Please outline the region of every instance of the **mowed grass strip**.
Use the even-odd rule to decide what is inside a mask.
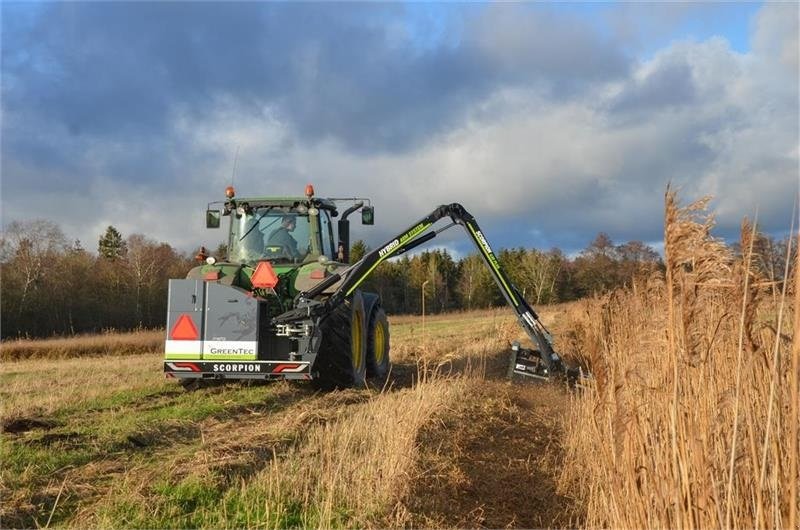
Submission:
[[[157,527],[218,528],[292,528],[368,527],[384,520],[409,490],[410,480],[416,474],[417,438],[422,427],[438,416],[445,415],[455,406],[471,382],[469,377],[444,378],[429,374],[414,387],[369,395],[367,400],[344,401],[340,406],[327,409],[327,413],[294,432],[303,434],[281,453],[265,454],[249,464],[252,472],[232,481],[228,467],[193,466],[186,459],[180,463],[191,471],[143,482],[132,477],[121,483],[95,509],[93,516],[80,522],[99,527],[130,528]]]
[[[156,390],[125,391],[59,409],[38,421],[45,427],[16,434],[5,434],[0,445],[0,457],[4,464],[0,470],[0,487],[7,502],[3,505],[2,519],[12,526],[34,526],[41,523],[42,512],[53,499],[41,492],[52,489],[54,479],[65,478],[79,467],[102,461],[123,461],[127,465],[141,459],[148,460],[162,448],[191,447],[201,442],[202,434],[199,423],[209,418],[223,419],[240,414],[246,410],[271,410],[281,407],[281,398],[292,391],[286,384],[270,385],[247,385],[233,384],[210,389],[201,396],[183,391],[173,383],[172,387]],[[55,520],[70,516],[76,505],[63,500]]]
[[[195,454],[186,454],[170,463],[171,476],[145,465],[127,475],[100,503],[69,523],[79,526],[138,528],[143,527],[246,527],[250,528],[403,526],[411,520],[405,505],[414,480],[426,470],[416,468],[422,447],[418,441],[424,425],[441,421],[478,394],[468,390],[482,384],[483,369],[505,351],[508,338],[520,334],[512,318],[489,314],[464,322],[454,319],[465,330],[456,341],[450,336],[453,326],[445,325],[423,337],[410,333],[393,334],[393,356],[396,372],[383,392],[355,391],[335,392],[264,419],[263,424],[237,430],[237,441],[210,436]],[[286,439],[289,432],[296,433],[291,445],[276,447],[275,439]],[[402,377],[409,367],[414,367],[413,383]],[[413,321],[393,329],[412,325]],[[284,435],[267,434],[276,431]]]
[[[308,384],[279,383],[262,386],[231,384],[188,393],[161,374],[161,354],[58,359],[29,359],[0,365],[4,424],[15,419],[33,420],[26,432],[4,435],[0,449],[4,463],[0,478],[4,503],[0,515],[7,526],[43,526],[52,515],[51,524],[74,527],[254,526],[258,527],[384,525],[390,520],[402,525],[402,514],[393,514],[395,504],[409,491],[421,425],[448,414],[454,401],[464,399],[459,390],[463,371],[486,365],[486,358],[500,353],[521,333],[511,312],[493,312],[439,317],[421,333],[421,321],[403,317],[392,326],[392,354],[395,365],[386,393],[373,390],[317,395]]]

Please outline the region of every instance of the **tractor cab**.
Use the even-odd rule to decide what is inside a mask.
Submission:
[[[318,260],[322,255],[331,260],[335,260],[331,219],[332,209],[322,207],[308,206],[302,200],[291,204],[278,204],[256,200],[245,203],[229,213],[231,217],[228,248],[228,261],[250,265],[265,260],[281,265],[298,264]]]
[[[252,266],[262,261],[268,261],[274,265],[289,267],[317,261],[347,261],[349,246],[349,225],[346,217],[356,209],[362,208],[362,224],[373,224],[373,211],[371,206],[363,206],[363,201],[345,211],[338,225],[338,245],[334,235],[332,218],[339,216],[336,201],[342,199],[322,199],[314,197],[313,186],[307,185],[305,197],[271,197],[237,198],[232,187],[226,189],[227,200],[222,205],[222,209],[213,209],[211,204],[207,210],[206,223],[208,228],[220,228],[221,216],[230,217],[227,251],[227,262]]]
[[[313,187],[307,186],[306,197],[260,198],[236,198],[232,186],[225,191],[228,199],[224,204],[222,214],[230,217],[228,244],[228,262],[250,265],[266,260],[277,265],[295,265],[315,261],[324,256],[330,260],[335,260],[331,216],[337,215],[336,206],[333,202],[313,197]],[[220,218],[209,209],[207,224],[213,225]]]

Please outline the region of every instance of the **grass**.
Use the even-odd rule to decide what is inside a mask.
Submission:
[[[71,527],[312,527],[402,525],[411,520],[406,506],[415,478],[420,475],[420,434],[479,398],[469,390],[478,384],[489,358],[501,354],[520,333],[510,312],[494,311],[427,319],[424,333],[418,319],[403,317],[393,320],[392,351],[394,366],[389,388],[317,394],[306,384],[225,385],[187,394],[175,382],[163,379],[160,354],[51,359],[31,358],[1,364],[4,435],[0,444],[0,489],[4,526],[43,526],[47,524]],[[58,357],[71,347],[59,341]]]
[[[194,395],[173,389],[169,391],[139,392],[122,391],[109,397],[98,398],[78,405],[66,404],[45,418],[48,429],[34,429],[14,438],[4,437],[0,449],[0,456],[4,464],[0,473],[5,497],[15,498],[21,495],[35,500],[38,492],[52,486],[52,476],[62,474],[94,462],[151,459],[152,455],[165,448],[174,449],[176,439],[181,440],[180,446],[187,451],[201,443],[202,435],[199,425],[210,418],[223,419],[240,414],[242,410],[274,410],[281,407],[280,400],[288,389],[286,384],[269,387],[231,385],[206,395],[201,401]],[[6,514],[5,519],[22,523],[24,517],[20,520]],[[35,506],[28,506],[28,511],[35,510]]]
[[[97,517],[90,523],[103,527],[258,527],[262,528],[360,526],[387,512],[403,494],[415,461],[415,439],[420,427],[431,419],[436,412],[449,407],[463,388],[464,381],[440,381],[433,377],[422,384],[358,404],[336,420],[313,426],[284,453],[243,482],[230,485],[224,474],[203,469],[174,481],[166,481],[138,490],[121,490],[99,509]],[[149,498],[147,505],[135,502],[140,495]]]
[[[799,400],[790,383],[798,377],[790,367],[791,303],[790,293],[778,291],[751,267],[752,226],[746,223],[742,227],[742,256],[734,256],[726,246],[708,235],[713,223],[702,201],[680,209],[671,191],[667,196],[665,240],[667,272],[642,281],[628,289],[577,305],[570,314],[573,345],[587,357],[596,378],[593,390],[572,401],[572,414],[584,420],[568,424],[566,440],[568,455],[561,489],[581,492],[589,527],[643,528],[648,527],[723,527],[727,528],[796,527],[789,513],[797,507],[798,497],[790,491],[798,476],[789,466],[798,457],[792,447],[790,411]]]
[[[0,343],[0,361],[13,361],[27,359],[59,359],[92,356],[121,356],[150,353],[162,351],[165,336],[163,330],[142,330],[131,332],[112,332],[96,335],[86,335],[74,337],[32,340],[28,339],[7,340]]]
[[[4,420],[18,416],[28,417],[52,414],[60,408],[70,407],[93,406],[105,399],[119,400],[145,398],[149,395],[175,389],[175,385],[157,375],[161,368],[164,354],[149,354],[92,358],[50,359],[30,359],[0,364],[0,398],[2,402],[2,416]]]

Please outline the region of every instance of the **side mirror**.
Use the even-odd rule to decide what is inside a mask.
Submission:
[[[361,211],[362,219],[362,225],[374,225],[374,207],[370,206],[364,206]]]
[[[219,210],[207,210],[206,215],[206,228],[219,228],[221,219]]]

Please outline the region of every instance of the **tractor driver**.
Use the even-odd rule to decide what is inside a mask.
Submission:
[[[296,227],[296,217],[291,215],[287,215],[283,217],[280,227],[271,233],[268,239],[267,246],[280,246],[287,255],[292,259],[296,259],[302,257],[297,247],[298,243],[290,233],[294,231]]]

